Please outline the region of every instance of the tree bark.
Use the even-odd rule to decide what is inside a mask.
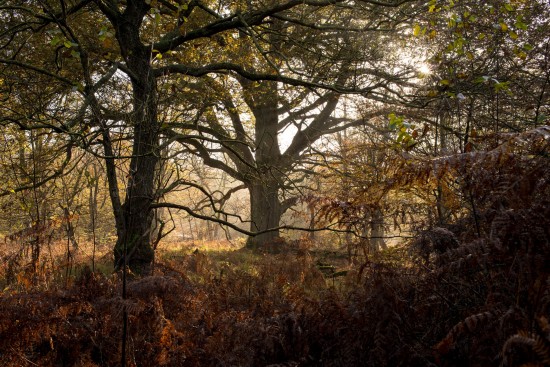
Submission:
[[[263,182],[259,181],[249,186],[251,211],[251,231],[256,232],[278,227],[282,214],[282,210],[280,201],[278,197],[278,186],[276,182]],[[258,248],[268,243],[273,243],[276,239],[280,237],[280,231],[277,229],[272,231],[261,233],[255,236],[249,238],[247,245],[254,248]]]
[[[371,217],[371,245],[373,250],[375,251],[384,250],[388,248],[384,240],[384,232],[385,234],[384,225],[384,218],[382,208],[378,207],[373,210]]]
[[[144,275],[149,274],[151,265],[154,259],[154,253],[151,241],[151,232],[153,216],[150,206],[154,197],[154,180],[156,168],[159,161],[158,148],[158,124],[156,120],[156,108],[154,79],[150,79],[144,88],[140,85],[133,83],[135,88],[134,99],[135,103],[134,140],[133,150],[128,178],[126,198],[123,207],[123,214],[125,226],[122,236],[119,236],[115,249],[115,263],[120,266],[124,259],[132,271]]]
[[[129,4],[122,16],[115,21],[117,28],[117,38],[127,66],[130,71],[133,94],[133,109],[131,122],[134,134],[130,170],[127,180],[127,189],[125,201],[122,207],[122,224],[114,250],[115,263],[117,267],[127,265],[135,274],[146,275],[150,274],[154,258],[154,252],[152,244],[152,224],[153,218],[151,204],[154,199],[154,179],[160,158],[159,147],[159,126],[157,114],[158,102],[155,77],[151,64],[151,50],[143,45],[139,37],[141,21],[150,7],[142,2],[134,2]]]
[[[279,118],[277,109],[278,105],[278,97],[277,84],[273,82],[263,82],[259,85],[251,87],[249,82],[245,98],[255,117],[255,155],[256,169],[250,173],[248,182],[246,183],[250,193],[251,223],[251,232],[259,232],[278,227],[282,214],[282,206],[278,196],[281,185],[281,174],[277,170],[281,164],[281,154],[278,139],[278,128]],[[273,241],[281,235],[279,230],[268,231],[249,238],[247,245],[256,248]]]

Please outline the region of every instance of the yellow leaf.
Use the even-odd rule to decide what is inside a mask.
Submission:
[[[416,24],[414,27],[413,31],[413,35],[416,37],[418,37],[419,36],[421,32],[421,28],[419,24]]]
[[[106,37],[102,42],[104,48],[111,48],[113,45],[113,41],[110,37]]]
[[[500,26],[502,30],[503,31],[507,31],[508,29],[508,27],[506,23],[502,22],[500,22]]]
[[[449,80],[445,79],[444,79],[440,81],[440,84],[443,85],[450,85],[451,83]]]
[[[518,39],[518,37],[517,33],[513,32],[515,31],[510,31],[509,33],[510,37],[514,40]]]

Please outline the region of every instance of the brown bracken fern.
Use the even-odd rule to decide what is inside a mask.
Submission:
[[[409,185],[434,187],[433,180],[445,181],[449,203],[459,203],[446,223],[425,221],[415,226],[417,233],[410,243],[398,246],[378,256],[369,256],[356,268],[350,269],[343,282],[349,286],[341,290],[331,282],[326,282],[310,254],[291,250],[257,258],[245,269],[213,261],[207,254],[192,254],[182,260],[166,260],[156,265],[156,276],[133,280],[128,286],[128,299],[120,299],[120,279],[86,272],[70,286],[43,290],[31,287],[25,291],[5,290],[0,297],[0,360],[2,366],[112,366],[120,362],[121,311],[125,308],[129,313],[128,365],[139,366],[548,366],[550,361],[550,201],[549,129],[545,127],[530,132],[508,136],[500,146],[487,150],[442,158],[403,163],[387,183],[395,193]],[[354,208],[337,205],[335,215],[326,207],[326,218],[343,219],[344,209],[353,216]],[[361,204],[358,199],[345,205]]]

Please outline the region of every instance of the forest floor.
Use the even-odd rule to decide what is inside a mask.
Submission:
[[[18,264],[4,252],[1,273],[3,290],[0,296],[0,366],[121,366],[123,338],[126,320],[126,366],[408,366],[517,365],[529,362],[533,365],[548,365],[550,350],[548,312],[549,298],[547,252],[521,281],[530,283],[519,290],[505,275],[523,261],[520,256],[510,257],[501,249],[490,261],[464,256],[460,263],[441,264],[442,259],[414,256],[410,247],[397,246],[350,265],[346,252],[313,248],[305,240],[282,244],[284,250],[277,254],[240,248],[228,242],[202,242],[170,243],[159,249],[153,277],[132,277],[127,286],[127,296],[123,299],[121,275],[113,272],[108,249],[102,248],[93,256],[95,272],[92,271],[90,248],[86,247],[75,253],[69,268],[62,244],[57,253],[44,251],[44,265],[33,275],[20,257]],[[452,234],[448,231],[433,234],[443,244]],[[516,287],[513,292],[506,292],[509,286]]]

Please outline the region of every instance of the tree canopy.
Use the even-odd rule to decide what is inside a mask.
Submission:
[[[341,128],[341,121],[331,118],[341,94],[353,93],[377,100],[401,97],[395,87],[411,77],[410,70],[398,67],[385,55],[383,46],[391,32],[398,32],[419,9],[414,1],[365,1],[350,3],[343,1],[289,1],[264,3],[140,1],[21,2],[9,0],[3,4],[2,58],[6,104],[3,120],[25,129],[44,129],[53,132],[68,145],[67,151],[79,147],[103,159],[117,231],[116,262],[129,261],[135,269],[147,269],[154,256],[150,242],[153,212],[161,207],[185,208],[181,205],[158,202],[167,190],[155,186],[163,154],[178,156],[174,150],[197,155],[207,164],[224,171],[247,187],[251,196],[251,234],[277,232],[280,217],[287,205],[279,200],[279,191],[289,184],[284,182],[305,150],[321,136]],[[288,125],[294,125],[297,131],[288,148],[280,152],[278,136]],[[121,170],[126,173],[125,193],[120,191]],[[169,186],[195,184],[184,179]],[[231,163],[222,162],[227,156]]]

